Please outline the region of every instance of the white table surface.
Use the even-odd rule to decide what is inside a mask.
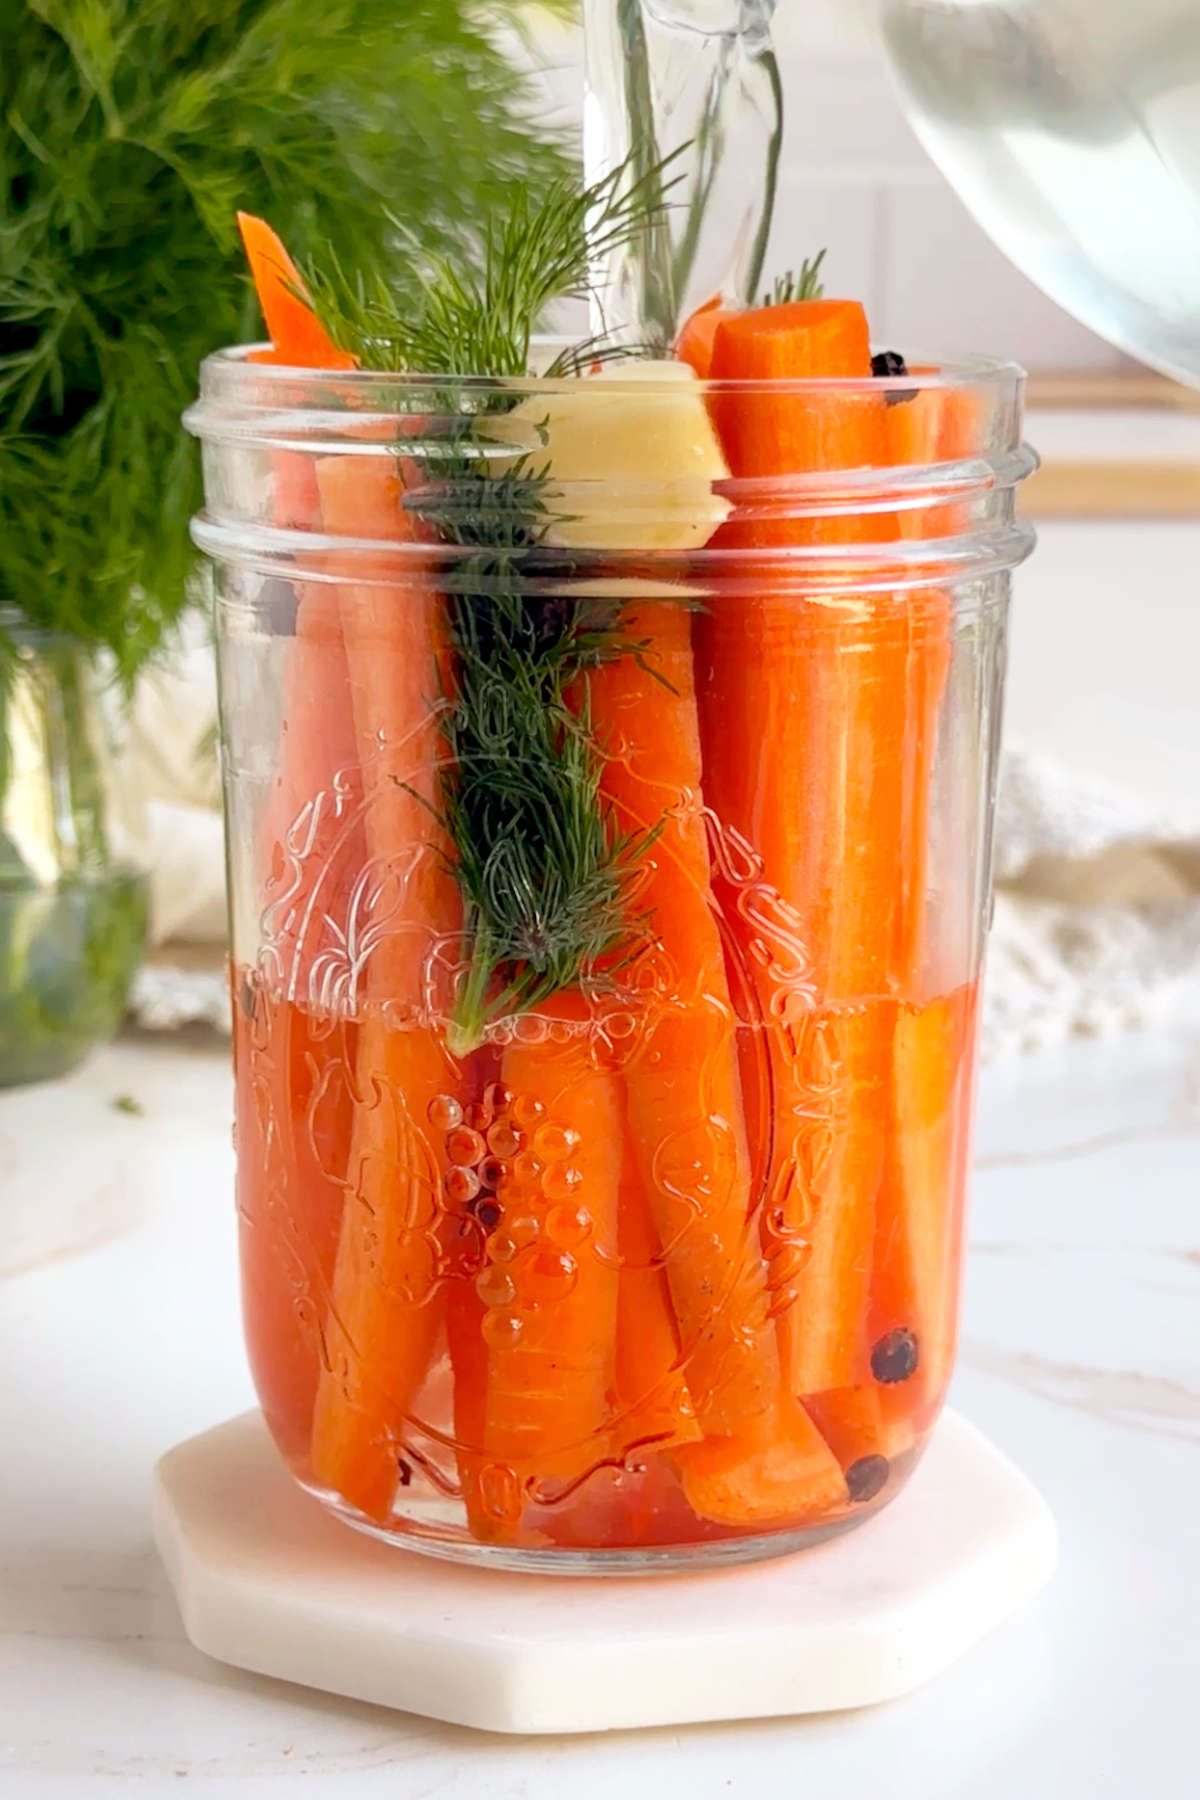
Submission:
[[[1063,1543],[1061,1570],[1044,1597],[926,1691],[871,1713],[564,1740],[493,1739],[246,1676],[205,1660],[187,1645],[149,1539],[150,1465],[170,1443],[248,1405],[251,1396],[238,1339],[227,1066],[220,1051],[161,1042],[117,1044],[61,1088],[37,1090],[38,1160],[46,1169],[46,1242],[58,1207],[93,1247],[39,1262],[0,1281],[0,1794],[42,1800],[115,1792],[259,1800],[293,1791],[320,1799],[595,1800],[604,1795],[879,1797],[889,1800],[1102,1800],[1191,1791],[1200,1649],[1200,1021],[1161,1034],[1072,1047],[985,1073],[963,1355],[954,1400],[1032,1475],[1055,1508]],[[34,1144],[17,1128],[36,1096],[0,1095],[0,1205],[29,1202]],[[90,1184],[92,1205],[64,1208],[53,1177],[56,1162]],[[141,1103],[141,1117],[110,1109],[122,1093]],[[77,1155],[85,1126],[95,1155]]]

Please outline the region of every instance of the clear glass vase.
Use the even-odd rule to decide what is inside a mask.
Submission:
[[[65,1073],[118,1028],[143,950],[148,922],[143,833],[138,800],[119,779],[120,701],[85,649],[68,637],[32,629],[10,608],[0,618],[8,648],[0,664],[0,1087],[43,1079]]]
[[[269,370],[232,351],[208,361],[190,426],[204,439],[207,505],[194,534],[215,564],[232,916],[239,1207],[245,1330],[265,1420],[298,1480],[350,1523],[426,1552],[504,1566],[584,1572],[688,1568],[791,1551],[867,1518],[900,1489],[935,1423],[953,1364],[1010,571],[1031,547],[1013,500],[1032,459],[1020,446],[1020,371],[981,363],[879,381],[704,385],[633,374],[521,383]],[[765,478],[713,464],[716,432],[724,443],[819,443],[825,468]],[[876,445],[877,463],[829,468],[838,442]]]

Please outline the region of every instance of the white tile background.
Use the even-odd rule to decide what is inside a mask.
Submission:
[[[876,340],[947,352],[967,349],[1014,358],[1033,370],[1117,370],[1128,360],[1074,321],[1013,268],[972,219],[909,130],[867,23],[867,0],[779,0],[775,29],[786,98],[786,137],[780,194],[767,268],[780,271],[825,245],[830,288],[862,296],[869,306]],[[555,27],[540,34],[540,46],[554,66],[551,92],[568,117],[577,115],[582,85],[580,34]]]

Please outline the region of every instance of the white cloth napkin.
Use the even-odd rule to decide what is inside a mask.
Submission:
[[[1102,1035],[1163,1021],[1200,991],[1200,810],[1192,817],[1167,816],[1141,798],[1039,756],[1012,748],[1002,766],[996,833],[997,898],[985,989],[982,1055],[993,1061],[1062,1041],[1073,1035]]]

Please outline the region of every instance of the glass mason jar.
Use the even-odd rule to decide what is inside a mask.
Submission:
[[[954,1356],[1010,572],[1032,546],[1013,499],[1033,460],[1019,443],[1021,372],[980,362],[884,381],[708,385],[626,365],[554,383],[313,373],[261,366],[238,350],[209,359],[189,425],[203,440],[207,502],[194,536],[215,564],[232,916],[239,1208],[245,1327],[263,1415],[301,1484],[349,1522],[415,1549],[507,1567],[583,1570],[687,1568],[785,1553],[853,1525],[888,1503],[916,1463],[941,1407]],[[723,444],[795,443],[799,473],[728,477]],[[876,445],[872,466],[836,467],[848,443]]]
[[[145,945],[148,906],[144,830],[136,798],[119,779],[120,700],[89,651],[71,638],[30,627],[14,609],[0,607],[0,629],[9,649],[0,661],[0,1087],[61,1075],[116,1031]]]

